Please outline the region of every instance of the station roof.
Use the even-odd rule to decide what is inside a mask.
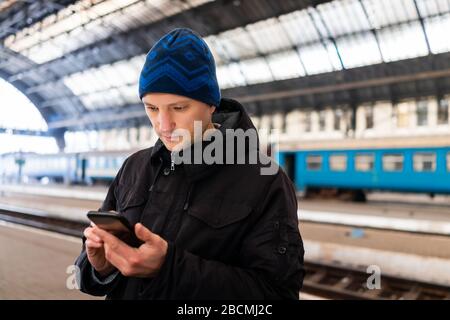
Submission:
[[[133,0],[27,1],[7,0],[0,3],[0,76],[18,88],[37,106],[52,132],[58,133],[68,129],[90,129],[137,125],[147,120],[137,92],[137,80],[147,52],[162,35],[177,27],[188,27],[201,34],[212,49],[217,65],[218,80],[224,96],[238,99],[254,114],[284,112],[303,107],[320,108],[326,106],[351,105],[380,100],[395,101],[427,95],[440,96],[450,92],[450,5],[450,0],[346,0],[324,1],[302,0]]]

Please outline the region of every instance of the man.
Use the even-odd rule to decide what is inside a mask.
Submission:
[[[153,147],[135,153],[124,162],[109,190],[101,211],[114,210],[125,216],[134,227],[136,236],[144,242],[139,248],[132,248],[113,235],[93,225],[84,231],[85,240],[82,252],[75,263],[80,269],[80,285],[83,292],[94,295],[107,295],[107,299],[297,299],[303,280],[303,246],[297,223],[297,203],[293,186],[282,169],[270,174],[262,174],[263,161],[231,163],[219,160],[211,164],[195,159],[196,147],[205,152],[214,142],[211,136],[222,142],[231,142],[230,129],[256,130],[243,107],[236,101],[221,98],[216,76],[214,59],[206,43],[190,29],[175,29],[157,42],[148,54],[139,80],[139,94],[146,108],[146,112],[159,139]],[[236,161],[258,155],[258,159],[269,160],[259,153],[257,143],[250,143],[230,148],[218,145],[215,154]]]

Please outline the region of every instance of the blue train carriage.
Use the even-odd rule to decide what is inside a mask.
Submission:
[[[320,194],[325,195],[346,195],[351,196],[353,200],[364,200],[366,192],[370,190],[435,194],[450,194],[450,137],[406,138],[377,139],[303,142],[282,144],[275,157],[293,181],[298,192],[307,196]]]
[[[74,180],[74,169],[76,165],[76,160],[73,154],[59,153],[55,154],[28,154],[24,157],[23,172],[23,176],[28,180],[33,180],[42,181],[46,180],[49,182],[69,182]]]
[[[125,150],[123,151],[99,151],[87,152],[80,154],[78,175],[81,181],[83,181],[88,184],[94,184],[100,182],[104,182],[109,183],[113,180],[126,158],[136,150]]]
[[[33,182],[48,183],[52,182],[72,184],[92,184],[98,182],[111,182],[114,178],[120,167],[125,160],[134,150],[127,150],[123,151],[99,151],[68,153],[45,154],[29,153],[13,153],[1,155],[0,160],[0,179],[3,183],[18,182]]]
[[[6,153],[0,155],[0,182],[2,183],[17,182],[18,178],[19,171],[19,167],[18,167],[20,163],[21,157],[16,157],[15,153]]]

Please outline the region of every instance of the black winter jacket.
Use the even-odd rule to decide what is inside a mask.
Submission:
[[[156,277],[147,279],[127,277],[119,274],[107,284],[102,284],[93,277],[92,268],[83,249],[75,264],[80,268],[81,291],[93,295],[107,295],[107,299],[298,299],[304,275],[303,262],[304,251],[297,220],[297,202],[293,185],[281,168],[273,175],[261,175],[262,164],[179,164],[171,171],[170,154],[159,139],[154,147],[140,151],[130,156],[123,164],[111,186],[100,210],[116,210],[125,216],[133,226],[138,221],[165,239],[169,244],[166,258]],[[221,124],[220,130],[225,134],[226,128],[255,128],[241,105],[231,99],[222,99],[220,106],[213,115],[213,122]],[[246,152],[255,152],[249,148]]]

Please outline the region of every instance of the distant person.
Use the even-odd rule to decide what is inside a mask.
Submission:
[[[234,137],[231,133],[257,132],[244,108],[237,101],[221,98],[216,76],[214,59],[205,41],[193,31],[184,28],[173,30],[158,41],[148,53],[139,80],[139,94],[151,123],[159,138],[154,146],[131,155],[123,164],[111,186],[100,210],[105,211],[116,211],[127,218],[144,244],[136,248],[129,246],[118,238],[94,225],[85,230],[83,249],[75,264],[80,268],[81,291],[96,296],[106,295],[108,299],[298,299],[304,276],[303,261],[304,249],[298,227],[296,194],[292,184],[282,169],[264,174],[263,169],[274,164],[270,159],[258,152],[258,140],[233,145]],[[198,158],[202,153],[214,156],[214,163]],[[247,160],[255,155],[259,158],[255,164]],[[210,152],[215,145],[215,152]]]

